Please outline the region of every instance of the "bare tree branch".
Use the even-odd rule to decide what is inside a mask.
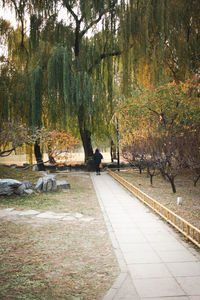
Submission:
[[[78,17],[72,9],[72,7],[67,3],[65,3],[65,5],[67,9],[73,17],[75,19],[76,23],[78,22],[79,24],[80,20],[78,18]]]
[[[1,151],[0,149],[0,157],[5,157],[9,156],[12,152],[16,150],[16,147],[13,147],[12,149]]]
[[[100,15],[99,13],[99,17],[97,19],[92,21],[85,29],[81,31],[80,35],[81,39],[89,29],[92,28],[93,25],[98,24],[101,20],[104,14],[105,15],[108,11],[109,10],[104,10]],[[81,20],[82,22],[82,19]]]

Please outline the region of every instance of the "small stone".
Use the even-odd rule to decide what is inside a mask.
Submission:
[[[75,218],[71,216],[66,216],[68,217],[63,218],[63,221],[74,221],[75,219]]]
[[[3,210],[3,211],[7,212],[12,211],[15,209],[13,208],[7,208]]]
[[[70,189],[70,185],[67,181],[63,180],[57,180],[56,183],[57,183],[57,187],[63,189]]]
[[[83,217],[83,214],[77,213],[76,212],[75,217],[79,219]]]
[[[10,215],[18,215],[22,212],[21,211],[13,210],[7,214]]]
[[[10,214],[14,209],[15,208],[8,208],[0,210],[0,217],[4,217]]]
[[[33,194],[35,192],[31,189],[25,189],[24,192],[25,193],[29,195]]]
[[[41,212],[39,212],[35,210],[29,210],[25,211],[20,212],[20,214],[18,215],[23,216],[27,216],[39,214]]]
[[[85,217],[87,218],[82,218],[81,221],[88,222],[90,222],[94,220],[94,218],[90,217]]]
[[[32,171],[38,171],[38,166],[36,165],[34,165],[32,169]]]
[[[41,218],[52,219],[59,219],[63,218],[63,216],[58,214],[56,214],[53,212],[49,211],[50,212],[48,212],[41,213],[35,217]]]
[[[182,205],[182,197],[177,197],[177,205]]]

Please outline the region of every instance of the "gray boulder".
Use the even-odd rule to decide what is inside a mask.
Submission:
[[[31,189],[25,189],[24,192],[25,193],[29,195],[31,195],[34,191]]]
[[[56,181],[57,183],[57,187],[61,189],[70,189],[71,188],[69,183],[67,181],[63,180],[58,180]]]
[[[48,175],[40,178],[39,179],[35,187],[35,189],[39,192],[48,192],[54,190],[58,189],[57,188],[56,177],[55,175]]]
[[[41,178],[43,177],[39,178],[37,183],[35,187],[35,189],[39,192],[43,191],[42,190],[43,184],[43,178]]]
[[[11,179],[0,179],[0,195],[9,195],[7,196],[11,195],[16,192],[16,191],[22,183],[19,181]]]
[[[30,181],[26,180],[21,183],[26,187],[24,188],[28,189],[32,187],[32,183]]]
[[[25,191],[26,190],[31,188],[32,187],[32,183],[28,181],[23,181],[19,187],[15,190],[15,193],[19,195],[23,194]]]

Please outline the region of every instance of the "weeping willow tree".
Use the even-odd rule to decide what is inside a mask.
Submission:
[[[14,117],[15,102],[22,107],[22,118],[39,126],[44,123],[51,128],[65,129],[69,126],[76,128],[78,127],[83,144],[86,160],[93,154],[92,143],[92,137],[97,136],[103,138],[110,135],[113,129],[110,123],[115,110],[115,102],[123,95],[129,95],[131,86],[137,85],[150,86],[173,80],[179,81],[199,73],[200,33],[199,23],[200,5],[199,0],[123,0],[119,1],[115,0],[63,0],[59,1],[55,0],[44,1],[34,0],[4,0],[3,4],[9,4],[14,7],[20,26],[18,30],[17,39],[9,39],[9,46],[12,51],[9,56],[14,63],[17,71],[20,75],[16,82],[14,75],[10,76],[18,85],[9,89],[7,81],[3,100],[6,105],[1,105],[5,111],[4,116]],[[30,15],[30,35],[28,39],[25,35],[25,11]],[[66,14],[62,21],[58,21],[58,6]],[[8,102],[13,104],[8,107]]]
[[[125,79],[124,83],[143,85],[158,85],[173,80],[177,82],[190,78],[194,75],[199,73],[200,66],[198,58],[200,51],[200,25],[199,21],[200,7],[200,2],[197,0],[193,0],[189,2],[185,0],[157,0],[146,0],[138,1],[130,0],[127,4],[122,6],[120,13],[120,42],[126,45],[126,54],[123,63],[123,75]]]
[[[110,58],[118,55],[121,53],[115,41],[116,35],[113,29],[114,17],[113,15],[116,9],[117,1],[74,1],[74,3],[67,1],[62,1],[72,19],[73,29],[71,25],[71,39],[64,43],[57,45],[53,53],[48,62],[48,75],[49,105],[50,119],[54,127],[60,118],[62,123],[66,122],[67,116],[75,116],[77,122],[85,153],[86,162],[93,155],[92,142],[92,134],[99,133],[106,130],[105,121],[106,111],[108,114],[108,100],[111,104],[112,92],[112,64]],[[101,20],[102,31],[97,33],[89,38],[87,35],[88,31],[94,29]],[[105,84],[105,73],[107,77]],[[105,68],[109,65],[111,68]]]
[[[42,84],[43,80],[42,75],[42,71],[41,67],[37,66],[36,68],[32,70],[30,75],[31,93],[31,123],[33,132],[33,134],[35,129],[41,128],[42,122]],[[35,141],[34,146],[34,151],[39,171],[44,171],[45,169],[42,157],[40,146],[40,141],[39,139]]]

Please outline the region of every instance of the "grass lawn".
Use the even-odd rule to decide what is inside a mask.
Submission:
[[[20,210],[27,210],[32,209],[40,211],[52,211],[56,213],[82,214],[86,217],[92,218],[92,221],[84,222],[78,219],[74,221],[66,221],[47,219],[40,219],[33,216],[29,217],[12,215],[6,217],[0,218],[0,299],[14,299],[41,300],[48,299],[91,300],[102,299],[113,283],[119,273],[119,269],[96,196],[90,177],[89,173],[72,173],[66,174],[58,174],[56,179],[65,179],[70,183],[71,189],[57,192],[45,193],[38,193],[28,196],[19,196],[15,195],[7,197],[0,195],[0,209],[11,207]],[[0,167],[0,178],[12,178],[20,180],[29,180],[35,183],[41,175],[36,172],[13,169]]]

